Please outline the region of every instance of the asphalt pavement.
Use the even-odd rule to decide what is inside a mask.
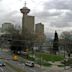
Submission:
[[[16,71],[12,69],[12,68],[7,65],[6,66],[2,67],[4,66],[0,67],[0,72],[16,72]]]
[[[52,69],[54,68],[51,69],[47,68],[49,69],[45,70],[41,67],[35,66],[36,67],[32,67],[24,66],[26,65],[22,62],[14,61],[10,59],[12,59],[12,56],[3,51],[0,51],[0,57],[3,57],[4,59],[8,59],[7,58],[11,60],[5,60],[7,61],[7,62],[14,66],[23,70],[27,72],[72,72],[72,68],[68,70],[57,70],[57,68],[56,68]],[[0,72],[15,72],[17,71],[13,70],[13,68],[12,68],[7,65],[4,67],[0,67]]]
[[[7,54],[7,52],[5,53],[4,51],[0,51],[0,56],[3,57],[4,59],[10,59],[10,60],[5,60],[12,65],[18,68],[19,67],[20,69],[25,70],[26,72],[43,72],[43,70],[38,67],[35,66],[35,67],[28,67],[28,66],[25,66],[25,64],[17,61],[13,61],[13,60],[11,60],[12,59],[12,56],[8,54]],[[9,71],[9,72],[13,71],[14,72],[13,69],[10,68],[6,70],[9,70],[10,69],[11,71]],[[4,71],[1,70],[5,70],[3,69],[2,68],[0,69],[1,71],[4,72]],[[6,72],[6,71],[5,72]],[[8,71],[7,72],[8,72]]]
[[[44,72],[41,68],[36,66],[34,67],[25,66],[25,64],[20,62],[9,60],[8,62],[18,68],[18,67],[21,68],[21,69],[26,71],[27,72]]]
[[[6,64],[4,65],[6,66],[1,66],[0,68],[0,72],[17,72],[15,70]],[[3,51],[0,51],[0,57],[1,59],[0,60],[4,62],[5,63],[7,57],[8,57],[7,53],[6,55]],[[10,55],[9,57],[11,58]]]

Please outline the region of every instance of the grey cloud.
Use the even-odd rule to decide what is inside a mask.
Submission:
[[[6,12],[4,16],[2,16],[0,20],[0,24],[3,24],[5,22],[12,22],[14,24],[18,24],[18,26],[21,22],[21,16],[18,16],[18,12],[17,11],[13,11],[11,12]]]
[[[72,9],[72,0],[52,0],[52,1],[44,3],[44,9]]]
[[[64,17],[63,21],[68,22],[72,22],[72,11],[67,13],[66,14]]]
[[[45,22],[50,23],[50,26],[57,27],[59,28],[60,26],[61,28],[65,27],[63,28],[67,27],[71,27],[72,25],[68,22],[72,22],[72,9],[71,11],[72,7],[72,0],[52,0],[49,2],[44,3],[44,8],[42,12],[34,13],[34,15],[42,21],[47,21]],[[53,9],[56,9],[56,11],[50,12],[48,11]]]
[[[66,12],[65,15],[61,16],[58,17],[58,19],[56,21],[53,22],[51,22],[51,26],[53,26],[53,27],[71,27],[72,26],[72,24],[71,24],[72,23],[72,11],[71,12]],[[71,22],[71,23],[70,22]]]
[[[48,9],[48,11],[44,10],[41,12],[35,12],[31,14],[34,15],[36,20],[36,21],[40,22],[38,21],[46,22],[44,23],[52,21],[53,19],[59,16],[64,12],[60,11],[55,11],[51,13]]]
[[[0,0],[0,1],[4,1],[2,0]]]
[[[10,11],[12,12],[8,12],[5,16],[6,17],[11,17],[17,14],[19,12],[15,11]]]
[[[45,22],[50,23],[50,26],[55,27],[59,27],[57,28],[61,27],[59,28],[71,27],[72,25],[69,23],[72,22],[72,0],[52,0],[47,2],[46,2],[42,5],[44,5],[43,11],[41,12],[37,12],[33,13],[37,18],[38,19]],[[50,12],[48,11],[52,9],[56,9],[56,11]],[[67,11],[66,12],[66,10],[67,10]]]
[[[51,26],[54,27],[60,28],[71,27],[71,25],[70,25],[66,22],[51,22]]]
[[[36,15],[37,20],[39,20],[44,22],[51,23],[49,25],[53,27],[57,27],[60,28],[58,27],[62,28],[65,27],[63,28],[68,27],[72,26],[72,25],[68,23],[71,22],[72,22],[72,11],[68,11],[58,10],[51,13],[48,9],[48,11],[43,10],[45,11],[34,13],[35,17]]]
[[[56,16],[61,15],[62,12],[61,11],[51,12],[53,13],[49,12],[49,9],[48,11],[44,10],[40,12],[36,12],[32,13],[34,15],[38,17],[42,17],[46,18],[44,17]]]

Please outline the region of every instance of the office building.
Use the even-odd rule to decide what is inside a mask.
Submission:
[[[22,8],[20,10],[23,15],[22,20],[22,35],[25,39],[30,37],[31,36],[29,35],[34,33],[34,16],[29,16],[28,14],[30,11],[30,9],[26,7],[26,3],[25,2],[25,6]]]

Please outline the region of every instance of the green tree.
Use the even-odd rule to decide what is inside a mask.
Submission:
[[[22,47],[22,40],[21,35],[20,31],[21,33],[21,28],[17,26],[13,26],[12,24],[12,27],[7,28],[3,29],[4,34],[2,35],[1,36],[2,40],[3,38],[3,42],[7,42],[5,41],[9,42],[11,51],[14,53],[18,52],[19,50],[21,53]]]
[[[53,43],[53,52],[55,55],[58,50],[59,52],[58,46],[59,48],[59,41],[57,32],[55,31]]]

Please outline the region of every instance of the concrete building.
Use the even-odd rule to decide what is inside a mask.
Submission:
[[[27,38],[29,36],[31,36],[29,35],[34,33],[34,16],[29,16],[28,14],[30,11],[30,9],[26,7],[26,3],[25,2],[25,6],[22,8],[20,10],[23,15],[22,20],[22,35]]]
[[[10,32],[8,31],[14,29],[14,25],[11,23],[3,23],[2,26],[2,32],[6,33]]]
[[[41,23],[36,24],[36,25],[34,24],[35,23],[35,19],[34,18],[35,18],[34,16],[30,16],[28,14],[30,12],[30,9],[26,7],[26,2],[24,7],[20,9],[21,13],[24,15],[22,16],[22,36],[25,41],[24,43],[25,43],[25,45],[24,48],[30,48],[30,47],[28,47],[29,42],[32,45],[31,43],[34,43],[34,47],[40,49],[39,47],[40,44],[44,42],[45,39],[45,36],[44,36],[44,25]],[[35,25],[35,26],[34,25]],[[26,46],[27,45],[27,46]],[[26,50],[26,49],[25,50]]]
[[[32,16],[24,15],[22,21],[22,31],[23,35],[25,32],[32,33],[34,32],[34,16]]]
[[[35,32],[40,34],[44,34],[44,25],[41,23],[39,23],[35,25]]]
[[[45,37],[44,34],[44,25],[41,23],[39,23],[35,25],[35,32],[37,39],[36,37],[37,42],[43,42]]]

